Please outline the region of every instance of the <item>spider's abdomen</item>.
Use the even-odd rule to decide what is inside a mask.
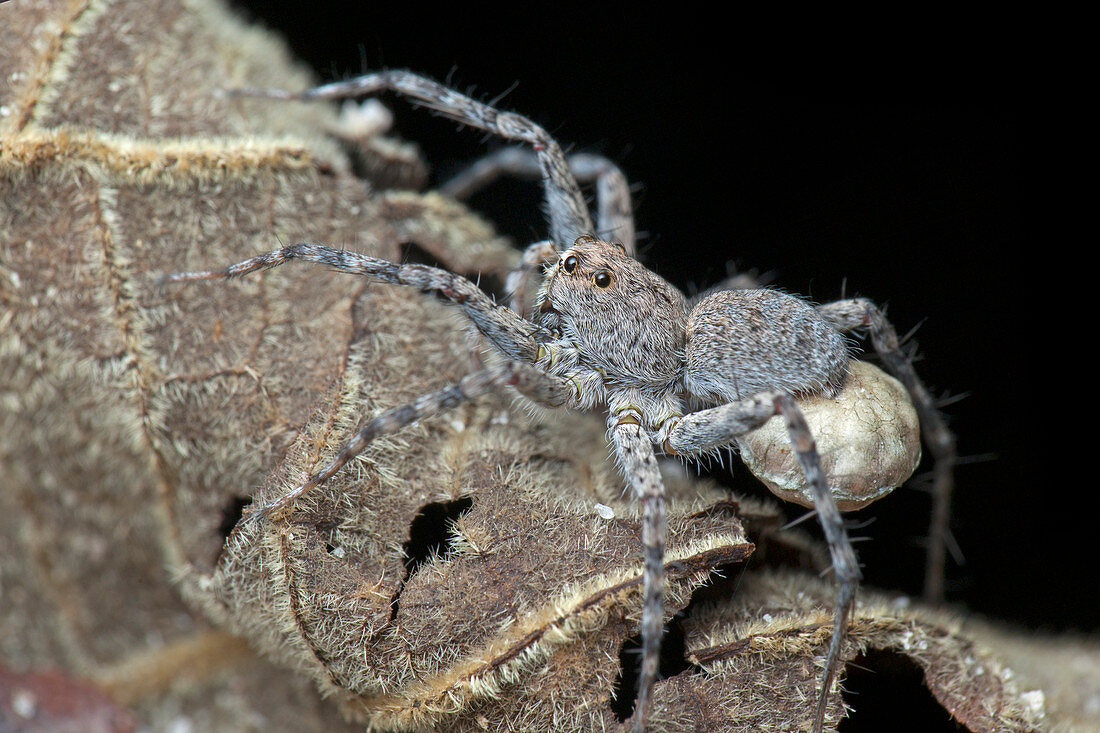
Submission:
[[[793,394],[822,392],[835,394],[844,383],[848,370],[849,353],[844,337],[803,300],[776,290],[723,290],[704,299],[690,313],[687,330],[685,385],[690,393],[706,402],[716,404],[735,401],[769,390],[780,390]]]

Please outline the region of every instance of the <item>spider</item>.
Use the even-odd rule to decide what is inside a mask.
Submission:
[[[903,416],[915,409],[936,462],[937,491],[947,496],[954,457],[954,441],[883,312],[867,299],[848,299],[816,307],[795,296],[768,289],[714,289],[693,301],[635,259],[634,227],[626,179],[615,166],[596,156],[567,156],[545,130],[521,115],[502,111],[409,71],[384,71],[299,92],[253,88],[232,90],[235,95],[293,100],[339,99],[392,90],[463,124],[529,145],[534,150],[492,156],[453,192],[501,172],[539,172],[547,201],[550,240],[530,245],[508,280],[512,306],[498,304],[468,279],[436,267],[391,262],[320,244],[299,242],[218,270],[165,275],[161,283],[237,277],[297,260],[437,294],[460,309],[498,355],[500,362],[468,375],[455,384],[384,412],[365,424],[327,466],[273,502],[253,510],[247,518],[276,521],[300,496],[324,483],[378,437],[494,390],[511,387],[542,406],[606,410],[608,437],[621,470],[643,507],[642,655],[633,728],[645,731],[658,667],[663,626],[664,552],[666,541],[665,492],[657,457],[661,454],[693,458],[736,445],[754,471],[766,473],[777,459],[797,457],[794,483],[765,479],[780,495],[813,506],[825,533],[838,586],[834,625],[814,714],[814,731],[821,731],[861,573],[839,510],[864,504],[904,481],[914,469],[920,453],[883,449],[918,428]],[[903,384],[910,397],[874,404],[888,418],[872,425],[853,426],[871,433],[870,447],[857,450],[856,469],[824,465],[821,456],[833,452],[837,438],[821,454],[800,405],[824,405],[840,423],[860,422],[832,404],[879,400],[875,377],[851,357],[846,333],[865,329],[884,364]],[[597,217],[594,225],[580,189],[578,177],[597,182]],[[786,429],[762,442],[749,439],[776,415]],[[545,270],[531,304],[529,297],[541,270]]]

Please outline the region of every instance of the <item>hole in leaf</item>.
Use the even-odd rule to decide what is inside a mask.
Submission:
[[[866,731],[897,730],[901,728],[933,732],[962,731],[968,730],[956,721],[937,701],[923,681],[923,673],[920,667],[906,655],[890,650],[871,650],[847,664],[843,698],[850,708],[849,715],[839,723],[838,730],[847,733]]]
[[[410,525],[409,541],[403,545],[406,557],[405,563],[407,571],[406,580],[418,571],[419,566],[434,556],[444,558],[453,553],[450,533],[451,525],[472,507],[473,501],[469,498],[463,498],[454,501],[433,503],[423,506]]]
[[[211,567],[217,566],[221,561],[223,554],[226,550],[226,543],[231,533],[242,517],[245,509],[252,502],[252,498],[242,497],[230,497],[228,501],[223,505],[217,529],[217,546],[212,555],[212,562]]]
[[[244,508],[252,502],[252,499],[248,497],[231,497],[224,507],[222,513],[222,517],[218,527],[218,531],[223,544],[243,515]]]
[[[423,506],[411,522],[409,532],[409,539],[404,545],[406,575],[392,602],[391,620],[395,618],[398,612],[398,600],[407,583],[425,562],[429,562],[433,558],[446,558],[454,554],[450,532],[452,524],[473,507],[473,499],[463,498],[448,502],[435,502]]]
[[[642,655],[641,635],[637,635],[627,640],[620,649],[620,672],[611,699],[611,707],[619,722],[624,722],[630,718],[634,711],[638,693],[638,679],[641,667]],[[687,614],[681,611],[665,626],[662,640],[657,680],[669,678],[688,670],[703,671],[686,659],[685,638],[681,621]]]

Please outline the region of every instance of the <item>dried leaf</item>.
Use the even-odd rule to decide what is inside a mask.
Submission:
[[[507,395],[494,395],[379,441],[282,521],[235,524],[250,496],[269,500],[326,460],[366,416],[451,382],[478,363],[454,314],[431,298],[301,265],[243,279],[162,290],[154,284],[162,273],[228,264],[287,241],[324,241],[396,260],[410,242],[458,272],[500,273],[518,256],[483,221],[439,195],[383,190],[356,177],[342,146],[326,133],[341,127],[327,107],[229,99],[214,93],[221,85],[305,86],[310,81],[266,34],[243,26],[211,0],[54,2],[4,5],[0,47],[0,169],[0,656],[21,668],[55,666],[99,682],[155,729],[186,719],[199,729],[349,730],[372,725],[460,730],[583,730],[620,727],[630,700],[612,702],[638,615],[641,558],[638,515],[609,461],[599,418],[555,412],[536,420]],[[657,685],[655,719],[671,727],[741,730],[808,723],[832,593],[810,574],[767,576],[761,565],[803,566],[817,551],[794,534],[778,532],[775,511],[728,499],[712,487],[671,475],[668,614],[683,610],[685,649],[676,675]],[[1012,688],[995,662],[953,622],[864,601],[847,655],[864,648],[893,648],[914,659],[945,708],[975,731],[1029,725],[1043,713]],[[358,142],[359,165],[378,184],[422,180],[424,165],[405,148],[373,138]],[[281,671],[212,629],[204,618],[236,633]],[[838,692],[830,708],[831,725],[843,711]]]

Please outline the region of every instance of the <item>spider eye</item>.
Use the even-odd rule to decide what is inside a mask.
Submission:
[[[601,270],[593,276],[593,282],[598,288],[605,289],[611,286],[612,281],[612,277],[611,273],[605,270]]]
[[[575,271],[579,263],[579,259],[574,255],[570,255],[563,260],[562,264],[562,268],[568,275]]]

